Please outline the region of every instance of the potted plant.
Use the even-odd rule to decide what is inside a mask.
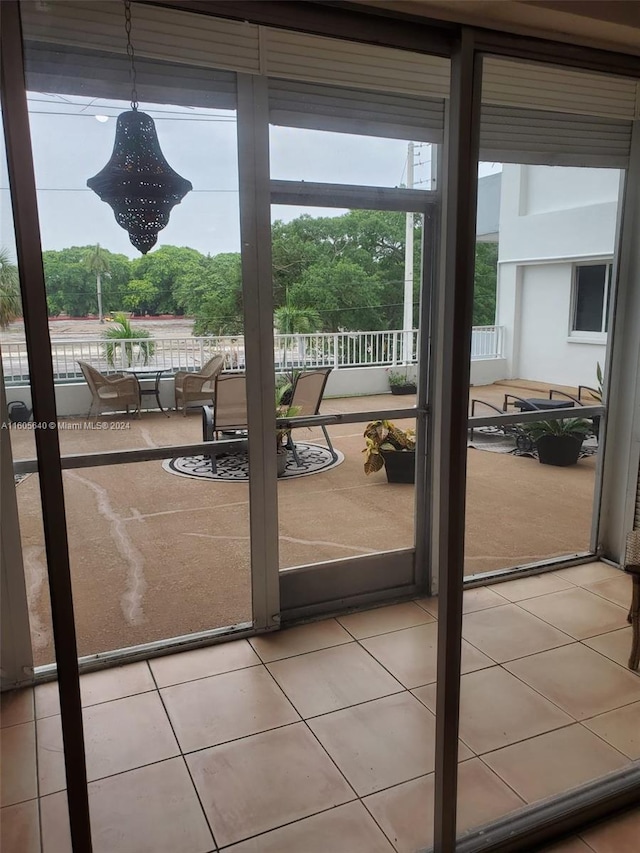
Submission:
[[[597,387],[589,389],[591,395],[598,403],[602,404],[603,394],[603,374],[601,366],[599,362],[597,362],[596,371]],[[593,432],[596,438],[599,438],[600,415],[592,418]]]
[[[592,424],[588,419],[580,418],[569,418],[536,422],[523,427],[535,443],[540,463],[560,466],[569,466],[577,463],[584,438],[592,429]]]
[[[389,483],[415,483],[415,449],[416,443],[414,430],[402,430],[390,421],[386,420],[378,420],[369,423],[366,428],[364,434],[366,445],[363,451],[365,455],[364,469],[366,474],[378,471],[384,466]]]
[[[299,412],[301,407],[288,405],[292,395],[292,387],[289,383],[276,387],[276,397],[275,404],[276,418],[282,418],[295,417]],[[287,464],[287,440],[289,432],[286,428],[276,428],[277,477],[283,476],[286,470]]]
[[[408,367],[401,371],[388,370],[388,377],[391,393],[395,395],[400,395],[415,394],[417,391],[417,386],[414,378],[409,375]]]

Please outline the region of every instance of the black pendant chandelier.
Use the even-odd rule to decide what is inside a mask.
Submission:
[[[118,115],[114,147],[110,160],[100,172],[88,180],[87,184],[102,200],[112,207],[117,223],[128,232],[131,242],[142,254],[146,254],[157,242],[158,232],[168,224],[171,211],[192,188],[192,184],[172,169],[162,153],[153,119],[138,109],[134,50],[131,41],[131,19],[130,0],[125,0],[125,25],[132,87],[131,110]]]

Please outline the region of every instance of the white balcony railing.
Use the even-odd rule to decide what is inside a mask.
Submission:
[[[197,370],[215,353],[225,354],[225,370],[242,371],[245,367],[243,336],[213,337],[155,337],[138,341],[109,341],[102,339],[53,339],[51,343],[54,378],[60,382],[78,380],[83,378],[77,360],[86,361],[104,373],[114,373],[131,366],[170,371]],[[336,369],[369,366],[394,366],[417,363],[418,332],[399,331],[350,332],[303,335],[274,335],[274,359],[277,369],[330,366]],[[2,360],[5,382],[15,385],[29,381],[29,370],[25,341],[2,343]],[[472,360],[500,358],[502,354],[502,327],[498,326],[473,327]],[[116,344],[109,359],[107,344]],[[151,345],[151,351],[145,354],[144,344]]]

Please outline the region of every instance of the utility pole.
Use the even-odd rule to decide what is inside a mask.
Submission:
[[[414,262],[414,215],[411,211],[406,216],[404,287],[403,336],[403,362],[406,366],[412,362],[413,315]],[[407,159],[407,188],[414,189],[414,143],[409,141]]]
[[[101,277],[101,273],[97,271],[96,275],[97,293],[97,297],[99,318],[99,322],[104,323],[103,315],[102,300]]]

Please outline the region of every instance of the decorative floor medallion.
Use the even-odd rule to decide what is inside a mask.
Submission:
[[[218,456],[215,473],[213,472],[210,459],[201,455],[175,458],[162,463],[165,470],[176,475],[201,479],[240,482],[249,480],[249,470],[247,453],[243,451]],[[321,473],[339,465],[345,460],[343,454],[336,450],[337,459],[333,458],[327,447],[310,443],[296,442],[296,448],[300,465],[296,464],[292,453],[288,450],[286,472],[278,479],[291,479]]]

